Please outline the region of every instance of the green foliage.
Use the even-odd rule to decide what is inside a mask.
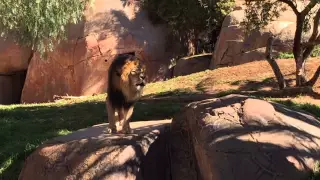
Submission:
[[[289,59],[294,58],[294,54],[293,53],[281,52],[280,52],[278,56],[277,57],[277,58],[284,59]],[[319,57],[320,55],[320,45],[319,45],[315,46],[315,47],[310,56],[313,57]]]
[[[245,18],[243,22],[241,23],[245,29],[247,34],[254,30],[258,30],[263,28],[268,25],[268,23],[274,20],[280,16],[281,12],[287,10],[288,6],[288,5],[279,0],[266,0],[262,1],[258,0],[246,0],[246,3],[245,3],[247,7],[245,11]],[[312,8],[306,15],[303,20],[302,24],[304,33],[310,30],[311,29],[311,25],[313,18],[318,10],[317,8]],[[292,1],[288,1],[293,3],[296,8],[297,5],[297,1],[293,0],[295,1],[290,0]],[[311,0],[311,2],[307,2],[307,4],[312,2],[317,3],[319,3],[319,0]],[[308,8],[304,2],[305,6],[302,8]]]
[[[312,52],[310,56],[313,57],[319,57],[320,55],[320,45],[319,45],[315,46],[315,47]]]
[[[226,15],[231,11],[234,4],[234,0],[222,0],[218,1],[210,0],[164,0],[160,1],[148,0],[142,0],[142,7],[148,11],[150,19],[156,24],[166,24],[170,35],[170,39],[174,39],[174,41],[179,41],[186,46],[187,46],[190,41],[194,43],[199,40],[201,35],[204,40],[212,44],[213,37],[217,36],[221,26],[223,20]]]
[[[268,25],[269,22],[279,17],[281,11],[285,10],[282,3],[278,1],[270,0],[260,1],[246,0],[246,4],[245,15],[246,15],[244,19],[241,23],[245,30],[246,34],[248,34],[253,31],[261,29]]]
[[[39,51],[41,55],[46,52],[53,50],[55,44],[58,43],[65,38],[65,28],[68,23],[77,23],[82,17],[87,0],[15,0],[2,0],[0,3],[0,31],[2,37],[12,37],[15,41],[24,46],[31,47],[34,51]]]
[[[271,21],[279,17],[281,12],[287,10],[286,4],[282,2],[279,0],[266,0],[262,1],[254,0],[246,0],[246,5],[247,7],[245,11],[246,17],[242,24],[245,29],[247,34],[252,31],[255,30],[264,28]],[[312,21],[314,16],[317,9],[312,9],[306,16],[302,24],[303,27],[303,31],[306,32],[310,30]],[[296,7],[296,1],[291,1]],[[319,3],[318,0],[310,0]]]
[[[281,52],[280,52],[278,56],[277,57],[277,58],[284,59],[289,59],[294,58],[294,57],[293,53]]]

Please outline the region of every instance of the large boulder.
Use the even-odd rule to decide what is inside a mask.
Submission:
[[[249,37],[245,37],[244,30],[239,24],[245,19],[245,7],[240,5],[244,2],[243,1],[237,2],[237,10],[233,11],[224,19],[219,37],[216,43],[210,65],[210,69],[214,69],[220,67],[237,65],[258,60],[265,60],[265,49],[267,41],[271,34],[276,35],[276,38],[274,44],[274,48],[275,52],[292,52],[293,43],[294,35],[296,27],[296,16],[294,12],[289,8],[285,11],[280,13],[280,17],[271,22],[266,28],[259,31],[254,31]],[[308,37],[309,33],[304,35],[304,38]],[[298,2],[299,7],[304,5]]]
[[[194,73],[203,71],[209,69],[209,67],[212,55],[210,54],[202,54],[204,55],[199,55],[188,57],[183,58],[179,59],[174,67],[173,73],[173,77],[188,75]]]
[[[132,128],[136,130],[135,134],[129,135],[113,135],[105,133],[106,128],[106,124],[97,125],[93,127],[77,131],[69,135],[58,137],[45,143],[39,147],[28,157],[20,174],[19,180],[58,180],[62,179],[75,180],[90,180],[94,179],[105,180],[127,180],[140,179],[165,180],[167,179],[169,163],[167,153],[165,137],[170,120],[135,122],[131,123]]]
[[[176,156],[174,161],[186,162],[182,165],[173,167],[172,171],[176,172],[176,176],[195,176],[193,172],[197,169],[200,179],[213,180],[223,180],[240,179],[253,180],[257,179],[266,180],[272,179],[283,180],[298,180],[306,178],[308,174],[315,167],[315,162],[320,160],[320,121],[311,115],[304,112],[294,111],[282,105],[240,95],[229,95],[224,97],[216,99],[210,99],[194,102],[190,104],[179,114],[172,121],[172,133],[177,134],[176,138],[180,137],[182,143],[185,148],[178,148],[179,144],[174,146],[175,154],[179,154],[183,153],[187,156]],[[191,166],[192,162],[198,163]]]
[[[49,54],[47,59],[42,59],[36,54],[31,60],[28,71],[24,88],[22,94],[22,102],[27,103],[52,101],[54,95],[73,95],[77,96],[84,95],[91,95],[95,93],[104,93],[107,81],[107,70],[112,61],[115,54],[133,51],[137,51],[139,56],[146,62],[147,67],[148,81],[159,80],[163,76],[165,72],[161,70],[163,64],[168,64],[169,59],[165,50],[165,36],[163,26],[155,26],[151,24],[145,11],[141,10],[138,1],[133,1],[127,4],[121,0],[95,0],[91,6],[85,12],[84,20],[76,25],[72,25],[68,26],[68,37],[67,41],[61,43],[53,52]]]

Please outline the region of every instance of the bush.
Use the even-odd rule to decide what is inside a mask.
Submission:
[[[52,51],[55,43],[59,43],[60,40],[65,38],[65,28],[68,23],[76,23],[81,19],[87,0],[16,0],[2,0],[0,3],[0,28],[1,36],[6,38],[7,36],[13,37],[14,40],[21,45],[31,47],[34,51],[38,51],[42,56],[44,52]]]
[[[294,58],[294,54],[292,53],[280,52],[278,56],[277,57],[277,58],[284,59],[289,59]],[[310,56],[313,57],[319,57],[320,55],[320,45],[317,45],[312,52]]]
[[[312,52],[310,56],[312,57],[316,57],[320,56],[320,45],[319,45],[315,46],[315,47]]]

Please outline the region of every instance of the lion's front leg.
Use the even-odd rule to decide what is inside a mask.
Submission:
[[[131,117],[133,113],[134,106],[131,106],[131,107],[124,109],[124,117],[125,115],[124,121],[122,127],[122,129],[123,133],[129,134],[134,132],[133,131],[130,126],[130,123]]]
[[[117,131],[115,115],[115,109],[107,98],[106,101],[106,105],[108,120],[109,124],[108,127],[108,133],[116,133]]]

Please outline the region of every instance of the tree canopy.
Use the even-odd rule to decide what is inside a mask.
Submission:
[[[18,43],[24,46],[31,47],[34,51],[38,51],[41,55],[46,52],[53,50],[54,45],[60,41],[60,40],[65,38],[65,28],[68,23],[77,23],[82,17],[87,0],[2,0],[0,3],[0,31],[2,37],[11,37]]]

